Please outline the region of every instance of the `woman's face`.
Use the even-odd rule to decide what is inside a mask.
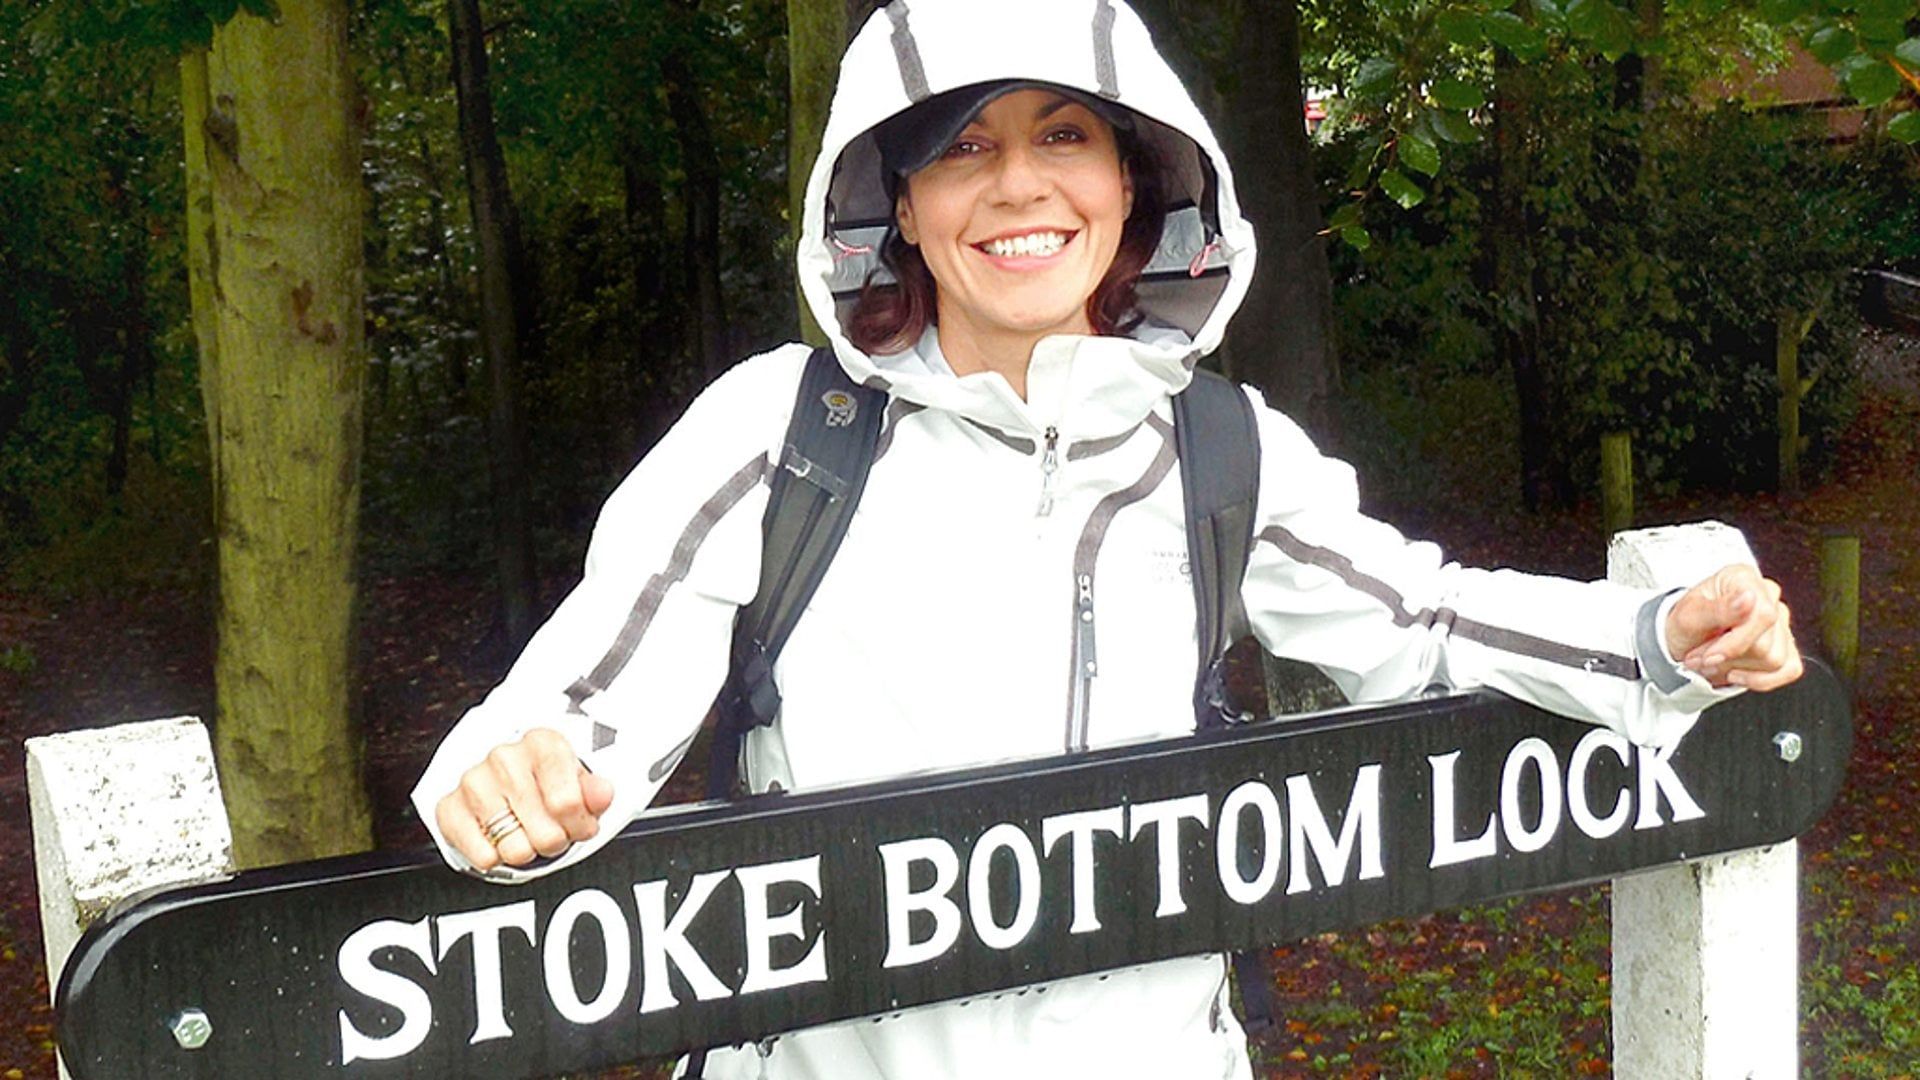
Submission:
[[[998,97],[986,106],[939,159],[907,178],[895,210],[903,239],[918,247],[937,285],[937,314],[944,344],[952,333],[968,334],[982,342],[1011,335],[1032,340],[1050,333],[1092,333],[1085,306],[1115,257],[1132,203],[1132,183],[1121,163],[1112,127],[1080,102],[1044,89],[1022,89]]]

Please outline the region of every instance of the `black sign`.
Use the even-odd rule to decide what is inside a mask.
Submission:
[[[878,785],[660,812],[638,822],[591,860],[523,887],[496,887],[445,870],[431,854],[340,859],[258,872],[149,897],[93,927],[66,966],[58,997],[62,1053],[75,1078],[529,1076],[581,1070],[1170,957],[1277,943],[1332,929],[1612,876],[1682,859],[1783,841],[1809,828],[1837,793],[1851,745],[1846,693],[1823,668],[1790,689],[1717,706],[1672,754],[1631,747],[1622,737],[1485,693],[1329,713],[1210,735]],[[205,1045],[185,1050],[173,1032],[183,1014]]]

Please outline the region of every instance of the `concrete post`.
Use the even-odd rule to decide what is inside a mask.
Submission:
[[[1613,960],[1612,996],[1614,1074],[1626,1080],[1790,1079],[1797,1076],[1797,843],[1791,841],[1771,847],[1703,859],[1614,880],[1612,890]],[[1728,563],[1755,561],[1740,531],[1715,521],[1698,524],[1629,531],[1615,535],[1609,546],[1609,580],[1641,587],[1689,586]]]
[[[174,718],[26,739],[28,782],[43,935],[50,989],[57,989],[61,970],[83,931],[116,902],[154,887],[195,883],[233,874],[232,841],[206,730],[196,718]]]

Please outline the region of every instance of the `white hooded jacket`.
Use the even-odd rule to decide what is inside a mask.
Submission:
[[[749,736],[745,774],[756,790],[812,788],[1189,733],[1196,630],[1169,406],[1199,359],[1215,349],[1254,272],[1255,242],[1213,134],[1133,13],[1116,0],[895,0],[870,19],[849,48],[808,196],[798,263],[802,291],[850,376],[891,395],[881,452],[844,543],[775,668],[783,705],[777,726]],[[1034,349],[1023,400],[998,373],[954,376],[931,329],[913,351],[876,358],[854,348],[841,328],[891,215],[870,129],[932,93],[995,79],[1045,79],[1131,108],[1173,179],[1167,231],[1139,291],[1147,328],[1131,337],[1050,336]],[[808,348],[792,344],[746,361],[716,381],[608,500],[594,534],[584,576],[500,684],[448,734],[413,795],[448,862],[466,868],[435,826],[433,807],[489,749],[538,726],[559,729],[616,793],[597,838],[522,876],[551,872],[588,856],[648,805],[689,744],[726,674],[732,619],[758,588],[762,514]],[[1255,399],[1262,461],[1254,547],[1241,591],[1255,634],[1270,651],[1320,665],[1355,702],[1403,698],[1435,685],[1492,687],[1558,712],[1608,725],[1640,743],[1671,744],[1720,693],[1665,658],[1659,598],[1615,586],[1463,568],[1358,512],[1353,470],[1318,453],[1297,426]],[[1250,1077],[1243,1037],[1226,1004],[1226,968],[1218,956],[1168,961],[1011,994],[793,1033],[761,1047],[714,1054],[706,1075],[781,1078]],[[1082,633],[1076,601],[1084,589],[1094,598],[1092,634]]]

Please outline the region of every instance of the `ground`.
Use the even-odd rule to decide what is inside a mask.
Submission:
[[[1835,530],[1857,533],[1862,545],[1861,649],[1855,690],[1856,742],[1847,787],[1827,818],[1802,840],[1802,1065],[1809,1076],[1899,1076],[1920,1073],[1920,866],[1911,808],[1920,805],[1920,770],[1911,769],[1920,707],[1920,371],[1920,340],[1879,337],[1870,341],[1862,407],[1832,474],[1798,501],[1765,495],[1657,502],[1640,507],[1639,524],[1717,518],[1741,527],[1766,568],[1783,582],[1803,643],[1818,649],[1821,608],[1816,562],[1822,537]],[[1608,906],[1603,888],[1549,895],[1314,938],[1275,950],[1280,1027],[1255,1049],[1264,1076],[1572,1076],[1608,1074]],[[211,642],[206,598],[192,590],[156,589],[136,594],[52,596],[0,590],[0,850],[16,852],[0,869],[0,1017],[0,1080],[54,1077],[51,1018],[35,900],[22,743],[30,735],[130,720],[211,713]],[[489,635],[485,586],[469,580],[417,575],[366,582],[361,666],[371,782],[384,845],[419,845],[424,836],[403,798],[440,731],[496,679],[506,657]],[[1554,514],[1458,513],[1413,525],[1464,562],[1599,576],[1605,563],[1596,507]]]

